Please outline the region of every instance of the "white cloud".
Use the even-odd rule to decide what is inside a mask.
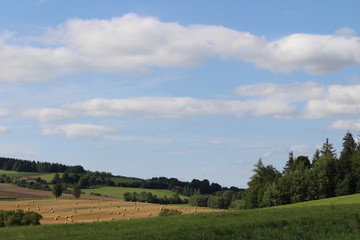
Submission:
[[[340,129],[351,130],[355,130],[359,131],[360,129],[360,120],[339,120],[332,122],[328,127],[332,129]]]
[[[348,27],[343,27],[339,29],[334,32],[334,35],[347,36],[353,36],[357,35],[357,32],[354,30]]]
[[[289,117],[308,118],[308,119],[333,117],[354,116],[360,115],[360,85],[339,85],[321,86],[320,84],[312,82],[306,82],[302,83],[282,84],[266,83],[242,86],[235,89],[235,93],[236,93],[243,97],[248,97],[259,101],[268,102],[269,106],[273,105],[273,102],[282,102],[282,104],[294,107],[293,112],[289,112]],[[263,110],[270,109],[265,106],[263,106]]]
[[[270,83],[266,83],[250,85],[241,86],[235,89],[235,93],[239,94],[240,96],[273,99],[285,101],[306,101],[312,99],[320,99],[324,96],[325,92],[325,88],[319,84],[314,82],[305,82],[301,83],[281,84]]]
[[[4,81],[45,81],[75,71],[86,71],[109,72],[121,74],[139,74],[147,72],[153,66],[164,68],[190,66],[198,65],[209,59],[235,59],[240,61],[254,63],[257,67],[276,72],[287,73],[298,70],[304,70],[311,74],[322,74],[336,71],[347,66],[358,65],[360,61],[360,45],[359,38],[354,36],[354,31],[348,28],[344,28],[331,35],[293,34],[274,41],[269,41],[265,38],[246,32],[241,32],[220,26],[210,25],[194,25],[186,26],[173,22],[163,22],[153,17],[142,17],[135,14],[127,14],[121,17],[116,17],[109,20],[92,19],[88,20],[78,19],[71,19],[60,25],[48,29],[45,35],[36,37],[30,36],[25,39],[32,40],[26,46],[7,43],[13,36],[4,33],[0,40],[0,78]]]
[[[45,128],[42,133],[45,135],[52,135],[62,133],[64,134],[66,138],[77,139],[89,139],[94,140],[104,136],[104,135],[113,133],[117,131],[116,129],[103,126],[96,125],[90,124],[65,124],[67,125],[62,125],[58,126]]]
[[[43,108],[41,109],[33,109],[23,112],[23,116],[29,117],[36,118],[41,122],[49,122],[65,120],[70,119],[74,117],[74,113],[70,111],[61,109],[49,108]]]
[[[6,109],[0,109],[0,117],[3,117],[8,115],[9,113],[10,112]]]
[[[0,133],[7,133],[8,132],[8,128],[1,126],[0,127]]]
[[[238,87],[235,91],[239,96],[240,100],[225,100],[209,99],[209,100],[186,97],[145,97],[114,99],[105,99],[99,98],[87,100],[87,101],[64,104],[58,108],[31,109],[24,112],[24,116],[37,118],[42,122],[48,122],[71,119],[81,117],[88,117],[101,118],[131,116],[147,118],[179,118],[191,116],[201,116],[232,115],[239,118],[250,117],[269,117],[285,119],[299,118],[300,119],[310,119],[336,117],[356,116],[360,115],[360,85],[335,85],[325,86],[312,82],[303,82],[305,83],[279,84],[268,83],[249,85]]]
[[[360,115],[360,97],[359,93],[360,91],[360,85],[353,85],[345,86],[337,85],[327,86],[326,93],[322,99],[316,99],[308,101],[305,107],[305,111],[304,115],[308,118],[319,118],[334,117],[351,116],[355,116]]]
[[[224,145],[224,142],[220,140],[217,140],[213,139],[215,140],[210,140],[204,141],[205,144],[212,145]]]
[[[73,110],[83,111],[85,115],[97,117],[124,116],[137,116],[157,118],[177,118],[189,116],[201,116],[227,114],[233,114],[238,117],[247,116],[272,116],[277,117],[286,116],[293,111],[293,107],[279,101],[244,101],[210,100],[206,100],[184,97],[138,97],[140,98],[116,99],[109,100],[107,99],[94,99],[83,102],[69,104],[65,104],[64,107]]]

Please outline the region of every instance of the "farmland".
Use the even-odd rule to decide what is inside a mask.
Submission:
[[[0,234],[6,239],[75,239],[179,239],[262,239],[325,239],[333,240],[338,239],[360,239],[360,205],[358,200],[360,195],[352,195],[345,198],[335,198],[333,204],[327,200],[314,201],[302,204],[296,204],[280,207],[249,210],[181,215],[180,216],[133,219],[129,221],[110,221],[91,223],[63,224],[8,228],[0,229]],[[13,206],[16,202],[10,202]],[[90,209],[82,209],[87,212]]]
[[[21,209],[25,211],[34,211],[40,213],[43,217],[40,224],[59,224],[70,223],[93,222],[116,220],[126,220],[158,216],[160,209],[165,207],[163,205],[132,202],[127,202],[117,199],[73,199],[61,198],[57,200],[53,198],[49,199],[39,199],[15,201],[0,201],[0,209],[7,210]],[[204,212],[210,212],[210,209],[202,209],[188,208],[177,206],[178,207],[172,206],[172,210],[174,208],[181,211],[185,214]]]

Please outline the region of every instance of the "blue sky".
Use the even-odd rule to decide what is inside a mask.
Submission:
[[[349,129],[356,138],[360,128],[360,50],[358,1],[296,1],[105,1],[9,0],[0,2],[0,155],[5,156],[40,161],[58,162],[71,165],[80,164],[91,170],[105,171],[120,175],[148,178],[158,176],[175,177],[181,180],[204,179],[227,186],[245,187],[254,165],[259,158],[281,171],[291,150],[296,156],[307,155],[311,157],[328,137],[340,153],[343,136]]]

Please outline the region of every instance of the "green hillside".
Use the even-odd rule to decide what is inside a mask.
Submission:
[[[83,189],[82,191],[88,194],[94,193],[98,193],[102,195],[114,197],[118,197],[122,198],[125,192],[134,192],[138,193],[145,192],[150,192],[154,195],[157,195],[157,197],[162,198],[166,195],[167,197],[171,197],[175,193],[169,190],[157,189],[132,188],[122,187],[115,187],[105,186],[107,187],[102,187],[90,189]],[[182,198],[188,198],[185,196],[180,196]]]
[[[303,202],[292,204],[274,207],[275,208],[299,208],[303,207],[320,206],[330,206],[343,205],[347,205],[360,204],[360,194],[354,194],[350,195],[342,196],[330,198],[317,200]]]

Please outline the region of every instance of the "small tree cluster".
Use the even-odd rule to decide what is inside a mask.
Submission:
[[[41,215],[35,212],[25,212],[19,209],[15,211],[13,210],[5,211],[7,210],[0,210],[0,227],[16,226],[31,225],[40,225],[40,221],[43,217]]]

